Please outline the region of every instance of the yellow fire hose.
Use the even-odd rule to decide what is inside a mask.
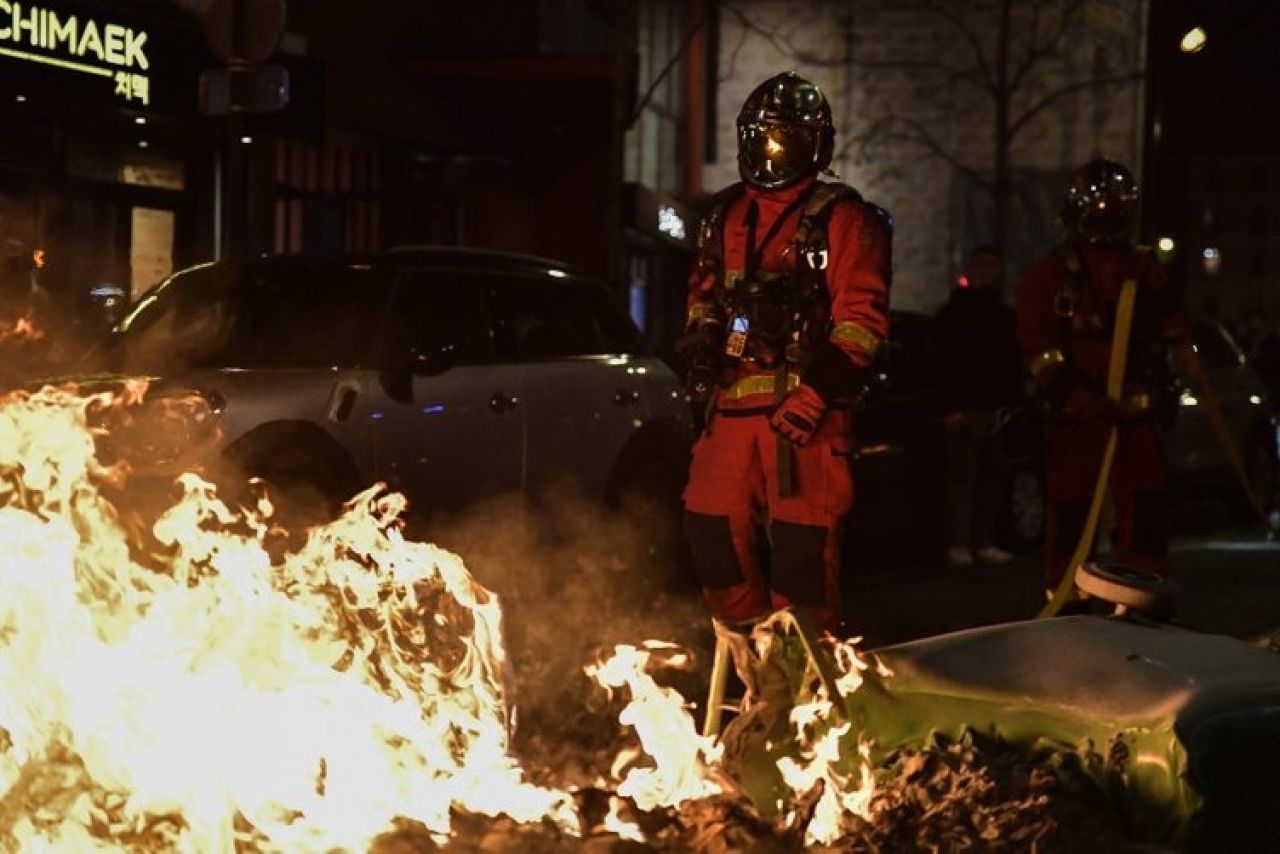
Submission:
[[[1073,592],[1076,572],[1086,559],[1092,548],[1102,507],[1107,490],[1117,442],[1117,429],[1113,424],[1109,432],[1083,531],[1068,563],[1066,570],[1051,599],[1038,614],[1038,618],[1054,617]],[[1137,285],[1136,279],[1128,279],[1123,282],[1117,308],[1113,341],[1108,368],[1106,394],[1112,401],[1119,401],[1122,393]]]
[[[1219,401],[1209,382],[1195,349],[1189,341],[1182,341],[1176,350],[1184,370],[1194,386],[1209,424],[1241,487],[1259,518],[1266,521],[1268,514],[1250,482],[1242,457],[1223,414]]]

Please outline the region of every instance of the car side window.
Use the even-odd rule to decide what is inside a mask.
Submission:
[[[367,267],[343,267],[332,269],[291,269],[253,274],[245,284],[245,292],[236,309],[232,339],[225,362],[229,365],[241,364],[246,367],[287,368],[354,367],[370,362],[377,319],[385,307],[390,288],[382,275]]]
[[[306,368],[360,365],[368,358],[373,330],[387,298],[387,288],[381,276],[367,267],[298,268],[254,265],[236,270],[213,265],[178,274],[146,295],[114,331],[118,368],[134,372],[171,372],[194,368]]]
[[[109,337],[110,369],[132,373],[169,373],[204,364],[213,360],[216,353],[225,347],[227,306],[232,302],[234,276],[224,268],[208,265],[177,273],[145,294],[112,332]]]
[[[499,358],[505,361],[529,362],[609,352],[581,284],[558,279],[511,275],[493,278],[493,305],[495,324],[495,341]]]
[[[426,357],[445,356],[450,364],[480,364],[494,361],[494,340],[493,324],[486,305],[490,283],[487,277],[468,271],[433,270],[403,271],[397,278],[396,291],[388,310],[386,346],[401,356],[412,352]]]
[[[643,339],[631,319],[611,298],[604,286],[595,282],[584,282],[581,286],[588,307],[592,313],[603,340],[604,351],[611,354],[639,355],[644,351]]]

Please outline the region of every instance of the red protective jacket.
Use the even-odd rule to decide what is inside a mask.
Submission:
[[[1017,342],[1037,387],[1055,404],[1057,414],[1069,416],[1085,412],[1105,391],[1114,333],[1114,315],[1124,280],[1132,278],[1138,282],[1126,367],[1122,403],[1135,408],[1150,407],[1150,398],[1160,390],[1149,387],[1164,357],[1166,343],[1184,335],[1184,321],[1179,299],[1151,253],[1106,247],[1077,241],[1046,255],[1025,277],[1016,292]],[[1073,276],[1068,269],[1073,253],[1079,264],[1079,273]]]
[[[828,249],[826,276],[831,308],[830,342],[857,368],[868,367],[887,334],[889,241],[885,226],[875,211],[851,195],[835,203],[827,230]],[[762,247],[758,269],[765,273],[791,273],[797,260],[792,242],[805,205],[792,205],[814,182],[810,180],[780,191],[765,191],[748,186],[725,213],[723,224],[723,263],[726,279],[732,281],[746,266],[748,230],[745,217],[752,200],[758,205],[759,213],[755,231],[758,249],[783,213],[788,215],[771,240]],[[756,407],[772,399],[774,392],[767,382],[773,371],[746,359],[733,368],[729,386],[718,391],[716,405],[721,409]],[[704,269],[696,271],[691,279],[688,305],[690,322],[706,314],[714,300],[715,273]]]

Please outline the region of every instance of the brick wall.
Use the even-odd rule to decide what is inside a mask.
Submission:
[[[928,4],[915,0],[728,0],[721,6],[717,144],[718,161],[705,167],[704,186],[714,189],[736,180],[734,119],[744,98],[761,80],[791,69],[819,83],[833,106],[837,124],[835,173],[893,213],[896,221],[894,308],[931,311],[944,300],[969,246],[990,239],[989,199],[966,174],[989,178],[993,169],[994,103],[988,92],[947,71],[973,76],[981,73],[974,46],[993,64],[999,5],[995,0]],[[1020,131],[1011,150],[1016,180],[1009,246],[1011,280],[1057,238],[1052,218],[1066,173],[1091,157],[1101,154],[1127,163],[1140,175],[1143,84],[1131,81],[1103,88],[1087,87],[1056,100]],[[1090,0],[1053,49],[1032,64],[1012,104],[1015,116],[1048,94],[1079,81],[1115,76],[1143,67],[1147,0]],[[1012,0],[1011,66],[1015,67],[1025,55],[1035,5],[1043,6],[1038,23],[1044,44],[1060,18],[1061,4]],[[934,148],[907,140],[906,136],[926,136]]]

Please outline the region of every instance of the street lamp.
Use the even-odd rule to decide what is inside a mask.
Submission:
[[[1222,264],[1222,253],[1217,247],[1205,247],[1202,252],[1202,265],[1203,269],[1206,274],[1215,275],[1220,272]]]
[[[1192,54],[1200,52],[1205,46],[1207,42],[1207,33],[1202,27],[1196,26],[1183,35],[1178,48],[1184,53]]]

